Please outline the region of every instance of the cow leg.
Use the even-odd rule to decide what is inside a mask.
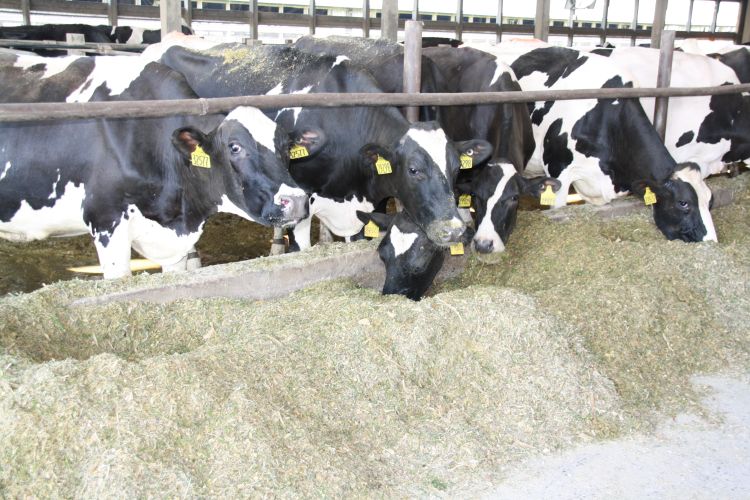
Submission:
[[[103,275],[105,279],[113,279],[131,275],[130,265],[131,245],[128,230],[127,223],[122,222],[113,229],[111,233],[95,233],[93,237]]]
[[[332,233],[325,225],[322,221],[320,221],[319,230],[319,240],[318,238],[319,243],[330,243],[334,242],[334,238]]]
[[[293,241],[290,245],[289,252],[293,252],[307,249],[311,247],[310,233],[311,229],[312,214],[305,219],[303,219],[292,229]]]

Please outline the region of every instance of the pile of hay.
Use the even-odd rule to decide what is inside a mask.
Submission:
[[[504,259],[493,267],[473,260],[461,278],[444,283],[434,296],[417,303],[398,297],[385,297],[344,280],[321,284],[279,300],[261,302],[221,299],[182,301],[166,304],[119,303],[81,308],[67,307],[71,298],[94,293],[106,284],[91,282],[58,283],[33,293],[0,300],[0,496],[250,496],[396,496],[465,494],[500,478],[504,467],[528,456],[647,427],[657,412],[676,412],[695,402],[687,381],[694,372],[749,369],[750,261],[746,251],[750,237],[750,193],[745,179],[731,181],[743,189],[736,204],[714,211],[720,244],[688,244],[664,241],[646,213],[604,222],[584,208],[576,209],[569,222],[552,222],[539,213],[523,213]]]

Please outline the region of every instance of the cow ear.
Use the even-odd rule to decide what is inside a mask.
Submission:
[[[197,146],[201,146],[204,150],[207,143],[207,136],[201,131],[192,127],[184,127],[179,129],[178,129],[173,133],[172,140],[173,143],[177,149],[187,156],[194,152]]]
[[[294,148],[303,147],[308,153],[296,157],[297,158],[303,158],[315,155],[320,152],[325,145],[326,141],[326,137],[323,131],[317,128],[306,128],[302,129],[295,129],[290,134],[290,139],[292,143],[291,147]],[[292,156],[294,160],[295,155]]]
[[[647,180],[637,180],[631,183],[631,193],[640,198],[643,198],[647,188],[648,188],[658,196],[659,195],[664,193],[664,184],[655,181]]]
[[[551,186],[553,192],[557,193],[561,187],[561,182],[555,178],[547,177],[539,177],[528,179],[521,177],[523,185],[523,192],[537,198],[545,191],[548,186]]]
[[[356,214],[359,220],[366,224],[369,222],[372,222],[378,226],[382,230],[387,230],[389,227],[395,216],[394,215],[377,212],[364,212],[357,210]]]
[[[394,157],[393,153],[389,149],[376,144],[367,144],[360,150],[360,154],[362,157],[365,164],[369,166],[374,166],[380,156],[393,164]]]
[[[455,146],[459,154],[469,156],[472,160],[472,165],[475,166],[487,160],[492,155],[492,147],[490,143],[484,140],[475,139],[455,143]]]

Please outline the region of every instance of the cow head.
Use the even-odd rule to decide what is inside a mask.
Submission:
[[[189,167],[195,176],[202,175],[208,179],[211,200],[219,203],[218,210],[235,214],[265,225],[284,226],[295,224],[308,215],[308,196],[293,181],[288,170],[288,134],[256,108],[240,107],[230,112],[216,129],[207,134],[191,127],[180,128],[173,133],[173,143],[187,161],[194,164]],[[195,166],[191,156],[202,151],[210,158],[203,167]]]
[[[551,186],[553,191],[557,192],[561,185],[558,180],[548,177],[541,177],[530,179],[525,178],[518,174],[514,166],[509,161],[500,160],[490,162],[483,168],[477,170],[472,181],[472,200],[475,211],[477,228],[473,241],[473,247],[479,253],[503,252],[508,239],[515,226],[518,205],[518,201],[521,195],[527,194],[538,198],[547,186]]]
[[[711,192],[701,175],[700,168],[695,163],[683,163],[678,165],[672,177],[662,182],[646,181],[638,181],[633,184],[633,191],[638,197],[643,197],[648,186],[656,197],[653,212],[655,222],[660,231],[670,240],[678,239],[686,242],[717,241],[716,234],[711,215],[709,210],[712,200]]]
[[[412,222],[421,228],[429,240],[442,247],[460,241],[465,231],[465,224],[459,217],[453,195],[453,185],[460,167],[460,155],[469,156],[473,165],[483,162],[491,154],[491,146],[487,141],[475,140],[451,142],[436,122],[412,124],[395,146],[370,144],[361,149],[364,162],[389,194],[399,199]],[[389,163],[392,172],[384,175],[378,175],[377,163],[384,160]]]
[[[441,268],[444,260],[444,249],[432,243],[422,229],[412,221],[404,211],[393,215],[374,212],[368,213],[357,211],[358,218],[364,223],[372,222],[378,226],[381,230],[386,232],[378,248],[379,255],[385,266],[386,276],[382,293],[403,295],[413,300],[419,300],[431,285],[435,277]]]

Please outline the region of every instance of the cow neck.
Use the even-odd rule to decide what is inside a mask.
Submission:
[[[630,181],[645,179],[661,182],[665,181],[673,175],[676,169],[676,163],[648,119],[638,100],[634,99],[622,99],[624,123],[630,123],[634,125],[628,128],[629,134],[627,141],[623,146],[625,150],[621,157],[629,160],[628,171],[632,172]],[[631,147],[637,143],[639,147]]]

